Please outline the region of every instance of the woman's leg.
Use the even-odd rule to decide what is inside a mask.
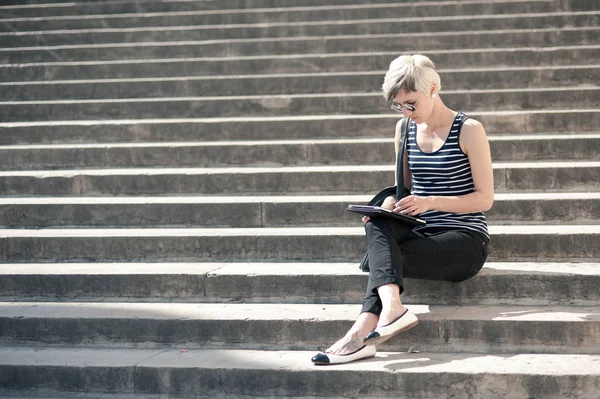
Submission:
[[[451,281],[462,281],[475,275],[482,267],[487,256],[487,239],[477,233],[464,230],[443,232],[427,237],[421,237],[407,228],[395,223],[388,223],[383,219],[368,222],[365,226],[369,245],[369,264],[370,270],[367,291],[360,316],[346,335],[327,350],[328,353],[340,354],[349,353],[361,347],[362,341],[359,334],[370,331],[377,326],[387,325],[401,315],[405,309],[399,298],[403,291],[402,277]]]
[[[474,276],[480,271],[487,257],[487,251],[488,239],[479,233],[466,230],[454,230],[439,233],[408,242],[400,243],[400,249],[403,255],[403,277],[421,279],[458,282]]]
[[[340,354],[350,353],[363,346],[363,338],[377,326],[380,319],[380,314],[387,318],[397,317],[405,310],[400,301],[400,293],[401,275],[397,274],[395,266],[396,262],[391,259],[401,256],[397,241],[418,238],[419,236],[408,228],[396,223],[388,223],[388,219],[372,219],[364,225],[367,233],[370,270],[366,296],[361,313],[357,320],[344,337],[327,349],[325,353]],[[382,313],[382,297],[387,305]],[[377,291],[381,291],[381,297]]]
[[[365,226],[368,244],[369,264],[370,271],[365,300],[363,304],[362,313],[368,312],[379,315],[378,326],[386,325],[398,318],[406,310],[401,302],[400,296],[403,291],[403,284],[402,284],[404,256],[400,244],[407,242],[411,242],[422,237],[413,232],[410,228],[387,219],[380,218],[369,221]]]
[[[338,354],[345,354],[354,352],[364,346],[363,341],[364,337],[377,326],[378,316],[372,313],[365,312],[367,313],[361,313],[355,323],[346,334],[346,335],[339,340],[326,350],[325,353]]]

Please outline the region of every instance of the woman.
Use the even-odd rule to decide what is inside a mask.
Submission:
[[[383,82],[383,94],[393,109],[411,118],[404,158],[404,186],[412,187],[411,194],[397,201],[396,197],[388,197],[383,206],[396,212],[420,217],[428,223],[413,230],[387,218],[363,218],[367,237],[370,269],[366,295],[360,315],[347,334],[325,351],[311,358],[315,364],[329,364],[344,363],[376,355],[375,346],[417,324],[417,317],[402,305],[401,296],[403,289],[402,277],[460,282],[477,274],[485,262],[489,237],[484,211],[489,210],[493,204],[494,190],[491,156],[485,131],[481,123],[447,107],[439,96],[440,79],[432,61],[424,55],[399,56],[392,62]],[[396,128],[395,144],[397,149],[400,142],[400,121]]]

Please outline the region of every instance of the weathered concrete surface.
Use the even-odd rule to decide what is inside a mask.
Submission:
[[[209,57],[159,58],[144,60],[129,59],[104,61],[72,62],[51,61],[39,63],[0,64],[0,81],[12,82],[37,80],[112,79],[171,77],[187,76],[192,77],[210,76],[230,79],[236,75],[247,75],[251,71],[256,74],[325,73],[346,73],[372,71],[380,71],[380,77],[384,74],[390,62],[397,55],[396,51],[380,52],[310,54],[229,56],[215,59]],[[473,65],[478,65],[480,69],[493,68],[495,77],[505,69],[529,67],[539,69],[541,65],[561,66],[568,69],[575,65],[597,64],[600,60],[599,46],[594,44],[589,45],[519,48],[512,47],[443,49],[420,52],[434,58],[446,85],[447,80],[461,75],[457,68],[469,69],[474,77],[482,73],[472,69]],[[352,84],[358,84],[376,72],[367,72],[365,76]],[[520,79],[520,73],[511,75],[511,79]],[[555,79],[564,77],[560,72],[556,72]],[[303,85],[295,86],[294,90],[302,90]]]
[[[8,262],[24,263],[39,262],[146,262],[170,261],[177,262],[218,261],[295,261],[324,262],[356,261],[362,258],[365,250],[364,228],[360,227],[352,228],[288,228],[257,228],[237,229],[233,228],[159,229],[58,229],[28,230],[10,229],[0,230],[0,235],[8,236],[8,252],[5,258]],[[540,226],[528,225],[524,226],[491,226],[490,231],[492,237],[489,248],[489,261],[596,261],[600,256],[600,247],[596,244],[600,236],[600,225],[578,225]]]
[[[0,301],[49,301],[154,302],[158,301],[197,302],[293,303],[362,303],[368,275],[358,270],[358,263],[289,263],[281,262],[263,263],[243,262],[239,263],[121,263],[3,264],[0,282]],[[420,303],[444,305],[562,305],[595,306],[600,299],[597,287],[600,282],[600,267],[599,263],[519,262],[488,262],[477,276],[460,283],[440,282],[405,279],[406,292],[402,295],[404,303]]]
[[[339,72],[287,74],[263,74],[232,76],[205,76],[191,77],[187,76],[156,78],[110,79],[63,80],[0,82],[0,101],[31,101],[69,99],[93,99],[169,97],[196,96],[199,92],[204,96],[268,95],[289,94],[292,86],[294,94],[322,93],[324,88],[333,93],[371,92],[380,85],[385,71],[374,72]],[[441,79],[445,86],[458,90],[466,90],[476,87],[480,89],[512,89],[574,85],[595,85],[600,78],[600,72],[593,66],[544,67],[489,69],[440,70]]]
[[[128,119],[118,120],[87,120],[22,122],[0,123],[0,141],[3,145],[14,144],[34,144],[151,142],[251,140],[314,139],[314,137],[335,139],[344,138],[391,137],[395,126],[399,118],[398,114],[378,115],[324,115],[250,118],[244,117],[225,118],[159,119],[137,120]],[[481,121],[489,134],[512,134],[521,133],[542,134],[550,132],[572,133],[577,132],[590,132],[597,133],[596,122],[600,123],[600,110],[592,109],[564,109],[560,110],[493,111],[469,112],[469,115]]]
[[[348,2],[331,6],[315,0],[263,2],[234,0],[219,5],[208,2],[187,2],[167,3],[155,1],[112,3],[81,2],[66,6],[48,4],[42,8],[46,12],[45,17],[40,17],[40,8],[26,7],[1,7],[4,23],[19,23],[20,30],[25,30],[33,21],[26,17],[33,17],[46,24],[37,27],[38,30],[51,28],[52,24],[74,28],[78,26],[99,28],[124,26],[129,27],[133,23],[139,26],[158,26],[182,23],[223,24],[276,23],[289,23],[307,21],[317,21],[383,18],[393,15],[419,17],[446,16],[457,16],[488,14],[553,12],[559,10],[593,10],[588,1],[574,0],[555,2],[539,0],[512,2],[508,3],[502,2],[480,2],[452,4],[442,1],[431,1],[414,3],[408,2],[391,3],[385,0],[371,0],[355,4]],[[131,21],[122,21],[127,15],[119,14],[134,14],[135,19]],[[84,19],[89,21],[88,25],[84,25]],[[6,0],[6,4],[15,0]]]
[[[0,339],[6,343],[115,346],[120,347],[144,347],[185,345],[190,348],[227,347],[306,350],[327,342],[335,342],[351,325],[360,311],[360,305],[292,304],[200,304],[158,303],[0,303]],[[386,342],[380,347],[395,351],[404,351],[415,345],[425,351],[503,353],[539,352],[546,353],[596,353],[600,342],[600,308],[596,307],[449,306],[408,305],[420,320],[418,326]]]
[[[345,210],[349,204],[362,204],[371,200],[371,195],[295,196],[176,196],[154,197],[143,196],[131,197],[58,197],[8,198],[0,199],[0,226],[12,228],[83,227],[286,227],[353,226],[359,226],[359,217]],[[516,194],[496,194],[493,208],[485,213],[489,224],[496,225],[516,223],[522,224],[567,223],[596,224],[598,219],[594,216],[600,214],[600,193],[520,193]]]
[[[0,187],[6,196],[20,196],[29,195],[38,196],[153,195],[180,194],[189,195],[208,194],[229,195],[241,193],[258,195],[279,194],[363,194],[367,192],[375,193],[393,182],[395,164],[379,165],[305,166],[271,167],[187,168],[156,168],[90,169],[47,171],[18,171],[0,172]],[[567,190],[597,191],[600,178],[600,161],[586,162],[556,162],[506,163],[498,162],[493,165],[495,190],[499,193],[516,190],[533,191],[541,190],[558,192]]]
[[[0,167],[4,170],[36,170],[86,168],[154,167],[202,167],[239,166],[348,165],[360,159],[362,164],[376,164],[389,165],[395,162],[393,137],[383,138],[330,139],[195,142],[94,144],[71,144],[8,146],[0,146]],[[583,159],[594,161],[600,160],[600,133],[583,134],[521,135],[489,136],[493,162],[542,161],[546,160]]]
[[[343,93],[295,94],[260,96],[225,96],[211,97],[189,96],[140,98],[136,99],[125,98],[72,100],[25,101],[0,101],[0,115],[4,122],[68,120],[88,119],[165,118],[234,117],[240,115],[251,117],[271,116],[276,117],[291,115],[298,116],[338,114],[388,114],[392,111],[379,92],[367,93]],[[549,88],[471,90],[449,90],[444,92],[443,97],[446,104],[455,109],[461,109],[467,112],[493,110],[500,111],[531,110],[553,108],[569,108],[576,104],[585,104],[588,108],[600,107],[600,87],[569,88],[571,87]]]
[[[58,61],[101,61],[120,59],[133,59],[205,57],[246,56],[260,54],[309,54],[390,51],[397,51],[397,40],[403,40],[403,51],[408,52],[454,48],[468,42],[474,48],[503,47],[542,47],[552,43],[567,43],[571,46],[597,44],[600,32],[600,28],[587,27],[546,28],[534,30],[520,29],[493,31],[486,30],[455,32],[450,36],[447,32],[413,33],[399,33],[375,35],[353,35],[314,37],[301,37],[279,38],[157,42],[117,44],[41,46],[0,49],[0,63],[24,63]]]
[[[64,44],[77,45],[124,43],[194,41],[239,39],[297,38],[354,35],[380,35],[397,33],[399,25],[409,36],[418,33],[430,34],[434,32],[490,31],[528,29],[538,29],[594,26],[600,22],[600,14],[596,11],[583,12],[477,15],[457,16],[453,18],[442,14],[425,18],[394,14],[380,20],[362,19],[307,21],[292,23],[285,22],[249,24],[226,26],[209,22],[192,21],[192,25],[182,25],[183,21],[174,22],[162,29],[154,26],[150,30],[146,27],[131,27],[131,21],[125,20],[129,27],[122,29],[108,28],[90,29],[90,20],[86,19],[84,23],[88,26],[75,30],[60,30],[59,26],[64,25],[65,21],[35,21],[43,27],[41,33],[39,27],[32,32],[19,32],[19,34],[0,34],[0,46],[8,48],[24,48],[38,46],[55,46]],[[60,31],[48,31],[47,27],[52,29],[51,25]],[[167,15],[160,25],[169,20]],[[121,17],[117,22],[124,22]]]
[[[309,362],[315,352],[217,350],[161,351],[156,350],[106,349],[102,350],[55,348],[42,349],[5,347],[0,350],[0,387],[7,389],[18,387],[52,389],[57,391],[72,390],[105,393],[117,392],[145,394],[207,395],[205,397],[233,397],[244,395],[263,395],[274,397],[297,396],[351,396],[360,391],[361,397],[428,398],[436,399],[458,397],[467,391],[475,399],[486,399],[500,395],[506,396],[508,386],[513,397],[542,397],[552,399],[595,399],[600,388],[598,355],[494,355],[419,353],[378,353],[375,358],[344,365],[317,368]]]

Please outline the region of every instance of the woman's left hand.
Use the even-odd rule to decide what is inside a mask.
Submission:
[[[415,216],[430,210],[430,199],[427,197],[421,197],[413,195],[410,195],[403,198],[394,205],[393,212]]]

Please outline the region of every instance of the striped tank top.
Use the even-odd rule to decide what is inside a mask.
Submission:
[[[407,148],[408,163],[412,176],[412,194],[419,196],[460,196],[474,192],[474,186],[469,161],[466,155],[459,146],[459,137],[462,125],[468,117],[463,113],[457,113],[449,134],[443,146],[437,151],[430,153],[422,152],[417,143],[416,138],[417,125],[412,120],[408,131]],[[463,213],[442,212],[431,210],[420,214],[419,218],[424,219],[427,223],[414,229],[426,235],[445,230],[465,229],[477,231],[489,238],[487,223],[483,212]]]

